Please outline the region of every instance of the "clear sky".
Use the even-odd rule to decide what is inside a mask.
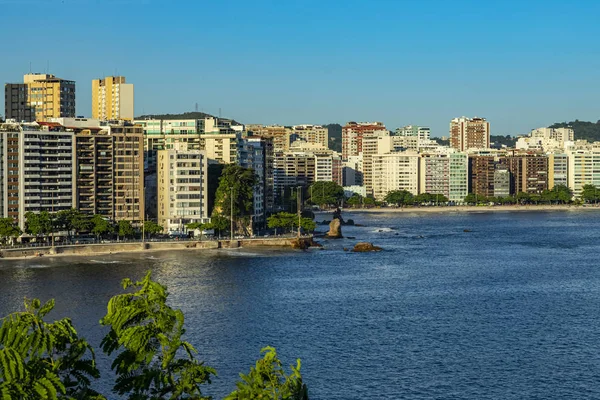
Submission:
[[[429,125],[434,136],[447,135],[450,118],[461,116],[485,116],[491,123],[492,134],[518,134],[562,120],[600,120],[600,1],[509,0],[467,1],[435,0],[345,1],[279,0],[275,1],[199,0],[0,0],[0,32],[3,38],[0,56],[0,82],[20,82],[32,64],[32,72],[48,72],[77,82],[77,115],[91,115],[91,80],[108,75],[124,75],[135,87],[135,114],[193,111],[197,102],[200,111],[234,118],[243,123],[288,124],[381,120],[391,129],[408,124]]]

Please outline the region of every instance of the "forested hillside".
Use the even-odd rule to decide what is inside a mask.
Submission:
[[[600,120],[595,123],[593,122],[574,120],[576,121],[556,123],[550,126],[550,128],[572,127],[574,131],[574,136],[576,140],[587,140],[591,142],[596,141],[600,141]]]

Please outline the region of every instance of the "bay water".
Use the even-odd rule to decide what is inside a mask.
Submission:
[[[247,372],[265,345],[275,346],[286,367],[301,358],[303,376],[313,399],[600,399],[600,212],[587,211],[444,213],[344,213],[344,217],[364,226],[344,226],[342,240],[322,240],[324,250],[251,249],[170,251],[79,257],[47,257],[25,260],[0,260],[0,316],[22,309],[23,297],[56,298],[56,309],[48,317],[71,316],[80,334],[97,347],[106,331],[98,325],[110,297],[121,292],[120,281],[126,277],[140,279],[150,269],[155,279],[168,286],[170,306],[182,309],[186,318],[186,337],[199,351],[198,357],[217,369],[219,375],[203,391],[217,399],[234,390],[238,372]],[[96,386],[111,399],[109,361],[98,349],[97,354],[104,378]],[[378,253],[354,253],[344,250],[359,241],[369,241],[385,249]],[[317,219],[331,218],[320,214]]]

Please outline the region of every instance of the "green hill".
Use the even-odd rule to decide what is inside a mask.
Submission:
[[[591,142],[600,141],[600,120],[595,123],[592,122],[575,120],[576,121],[556,123],[550,126],[550,128],[554,128],[569,127],[573,128],[574,132],[574,138],[577,140],[587,140]]]
[[[338,152],[342,152],[342,125],[336,123],[328,124],[322,126],[328,128],[329,143],[328,144],[330,149]]]

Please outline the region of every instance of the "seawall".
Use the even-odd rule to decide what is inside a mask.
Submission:
[[[0,250],[0,258],[8,259],[38,257],[45,256],[68,256],[110,254],[129,252],[172,250],[211,249],[249,247],[285,247],[292,248],[293,243],[298,239],[294,237],[289,237],[281,238],[278,237],[274,238],[241,239],[227,240],[183,241],[155,242],[149,241],[144,243],[140,242],[97,244],[64,245],[40,247],[9,248]],[[299,240],[305,242],[308,246],[312,241],[312,236],[304,236]]]

